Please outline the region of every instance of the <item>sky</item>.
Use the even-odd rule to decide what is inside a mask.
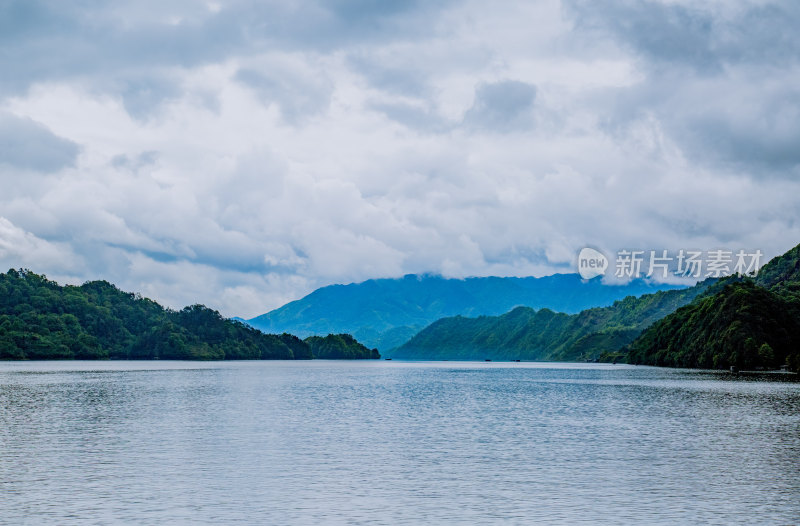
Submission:
[[[0,268],[27,268],[66,284],[102,278],[176,308],[200,302],[231,316],[254,317],[326,285],[424,272],[450,276],[537,276],[572,270],[580,248],[759,249],[769,258],[800,244],[800,3],[793,1],[519,1],[241,0],[206,2],[196,0],[78,1],[0,0]]]

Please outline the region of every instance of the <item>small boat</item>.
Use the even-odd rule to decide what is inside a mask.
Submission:
[[[385,358],[386,361],[392,361],[392,358]]]
[[[489,359],[485,359],[485,362],[490,362],[493,360]]]

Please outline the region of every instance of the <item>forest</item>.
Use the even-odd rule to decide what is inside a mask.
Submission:
[[[794,372],[800,370],[800,245],[782,255],[773,259],[753,277],[730,277],[722,280],[707,294],[655,323],[620,352],[630,363],[680,367],[723,368],[733,366],[743,369],[773,369],[785,365]]]
[[[491,359],[514,360],[581,361],[599,359],[603,354],[617,350],[633,341],[641,331],[657,320],[688,304],[714,284],[714,280],[709,279],[691,288],[663,291],[638,297],[630,296],[615,302],[610,306],[588,309],[576,314],[557,313],[549,309],[534,310],[528,307],[520,307],[500,316],[484,316],[473,318],[458,316],[439,320],[423,330],[402,346],[388,353],[392,358],[425,359],[455,359],[476,360]]]
[[[118,359],[247,360],[334,358],[378,358],[378,352],[367,348],[348,335],[332,335],[318,340],[304,341],[290,334],[265,334],[240,322],[226,319],[218,312],[201,305],[192,305],[178,311],[166,309],[154,301],[137,294],[124,292],[106,281],[92,281],[79,286],[62,286],[30,270],[12,270],[0,275],[0,359],[11,360]]]

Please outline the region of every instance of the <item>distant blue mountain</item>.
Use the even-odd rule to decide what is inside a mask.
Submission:
[[[605,285],[597,278],[585,282],[576,274],[556,274],[539,278],[488,277],[460,279],[451,279],[430,275],[410,275],[396,279],[377,279],[355,284],[329,286],[318,289],[301,299],[247,321],[252,326],[268,333],[288,332],[302,337],[335,333],[349,333],[369,347],[376,347],[382,351],[400,346],[429,324],[441,318],[460,315],[465,316],[500,315],[518,306],[527,306],[535,309],[548,308],[558,312],[575,313],[589,308],[609,305],[622,298],[683,287],[663,284],[654,285],[642,280],[635,280],[625,285]]]

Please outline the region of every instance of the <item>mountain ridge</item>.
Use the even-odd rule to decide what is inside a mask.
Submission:
[[[505,359],[570,361],[595,358],[634,340],[635,336],[654,321],[689,303],[715,284],[715,280],[710,278],[690,288],[661,291],[636,297],[629,296],[606,307],[597,307],[574,314],[559,313],[548,309],[517,308],[500,316],[484,316],[476,318],[454,317],[441,319],[428,326],[400,347],[387,352],[388,357],[408,359],[461,359],[466,360]]]
[[[289,332],[303,337],[332,332],[348,332],[366,344],[383,351],[401,345],[422,329],[438,319],[455,315],[477,316],[502,314],[517,306],[528,306],[566,312],[577,312],[589,307],[608,305],[627,296],[683,288],[679,285],[653,284],[640,279],[624,285],[603,284],[600,278],[584,281],[576,274],[558,274],[542,277],[479,277],[459,279],[424,274],[392,279],[376,279],[344,285],[331,285],[317,289],[306,296],[246,322],[252,326],[267,332]]]
[[[476,318],[454,317],[437,320],[388,355],[396,358],[419,359],[501,359],[627,361],[631,363],[674,367],[725,368],[730,367],[772,369],[783,367],[796,371],[800,370],[800,244],[785,253],[772,259],[753,276],[730,276],[717,279],[709,278],[688,289],[659,292],[617,301],[610,307],[589,309],[573,315],[555,313],[546,309],[515,309],[499,316],[484,316]]]

